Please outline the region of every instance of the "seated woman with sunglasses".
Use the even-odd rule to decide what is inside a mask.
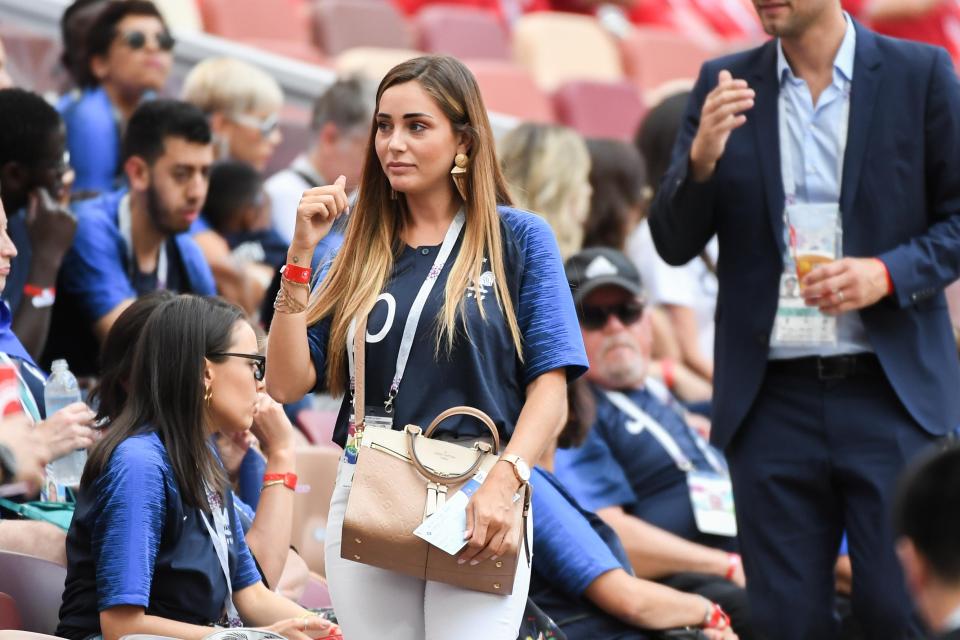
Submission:
[[[330,636],[337,628],[266,588],[261,581],[240,528],[232,494],[209,440],[215,428],[228,435],[249,429],[260,404],[258,382],[260,367],[256,336],[238,308],[215,299],[181,295],[160,305],[148,319],[136,346],[126,404],[98,446],[92,451],[85,470],[77,510],[67,538],[68,569],[57,636],[76,639],[101,638],[112,640],[127,634],[142,633],[190,639],[202,638],[212,632],[211,626],[263,626],[294,640]]]
[[[280,486],[263,490],[264,475],[295,473],[294,428],[277,403],[263,394],[258,404],[251,430],[230,434],[214,433],[219,456],[236,491],[235,500],[241,528],[265,583],[286,596],[296,599],[302,594],[308,569],[300,556],[290,548],[293,510],[293,492]],[[120,415],[127,401],[134,352],[130,345],[135,345],[149,317],[159,307],[177,296],[168,290],[159,290],[135,300],[116,320],[103,343],[100,355],[100,377],[97,385],[91,392],[90,402],[96,404],[98,424],[107,426]],[[264,455],[251,447],[235,444],[253,432]],[[264,359],[260,354],[243,355],[254,360],[257,367],[255,378],[262,379]]]
[[[154,3],[144,0],[112,0],[105,4],[87,32],[85,58],[79,65],[82,72],[80,89],[63,97],[58,106],[67,128],[67,146],[76,175],[73,192],[107,192],[121,187],[124,180],[121,168],[121,134],[127,121],[140,103],[164,87],[172,65],[174,40]]]

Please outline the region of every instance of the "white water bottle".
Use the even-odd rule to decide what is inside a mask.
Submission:
[[[67,361],[63,359],[53,360],[51,374],[44,387],[44,395],[46,414],[48,419],[55,413],[65,407],[81,400],[80,391],[75,377],[69,370]],[[79,485],[83,470],[86,462],[87,452],[83,449],[78,449],[50,463],[47,467],[47,474],[61,487],[74,487]]]

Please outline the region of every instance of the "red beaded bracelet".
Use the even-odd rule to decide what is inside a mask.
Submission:
[[[298,479],[297,475],[294,473],[268,473],[263,476],[263,488],[281,484],[292,491],[296,490]]]
[[[281,268],[281,273],[284,278],[296,283],[305,285],[309,285],[310,280],[311,270],[309,267],[302,267],[288,263]]]

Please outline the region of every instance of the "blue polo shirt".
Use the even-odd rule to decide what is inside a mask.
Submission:
[[[228,591],[225,578],[200,510],[183,503],[166,449],[155,431],[127,438],[114,451],[103,473],[80,493],[74,518],[67,536],[67,573],[57,636],[79,639],[100,633],[99,612],[119,605],[144,607],[147,614],[202,626],[219,621]],[[235,510],[232,493],[228,489],[225,504],[230,523],[228,559],[234,593],[260,581],[260,577],[243,536]]]
[[[70,155],[71,165],[77,174],[72,189],[76,192],[84,191],[109,192],[123,185],[123,177],[120,170],[121,144],[120,123],[107,92],[101,87],[65,94],[56,105],[65,124],[67,136],[66,145]]]
[[[59,356],[67,359],[75,376],[92,375],[97,372],[99,347],[92,330],[93,324],[125,300],[138,297],[157,289],[156,273],[150,274],[131,273],[128,248],[119,230],[118,219],[119,203],[127,191],[122,190],[75,204],[78,225],[73,245],[64,258],[57,280],[57,297],[54,305],[49,336],[42,363],[48,363]],[[187,233],[169,237],[166,246],[169,266],[166,287],[171,291],[215,296],[216,290],[212,274],[199,248]]]
[[[503,440],[508,441],[525,400],[526,386],[541,374],[563,367],[571,380],[585,372],[587,363],[572,299],[553,232],[542,218],[527,212],[503,207],[499,208],[506,278],[523,342],[523,362],[517,356],[507,324],[494,295],[492,273],[481,275],[481,283],[468,289],[464,305],[468,335],[463,332],[461,323],[451,352],[435,356],[437,319],[443,304],[445,283],[461,247],[463,233],[447,260],[425,304],[394,408],[394,428],[401,429],[407,424],[426,426],[441,412],[453,406],[468,405],[484,411],[493,419]],[[366,351],[366,405],[382,408],[392,382],[404,325],[414,299],[434,262],[440,246],[403,247],[396,257],[392,274],[369,318]],[[326,360],[330,322],[329,317],[308,328],[308,342],[320,390],[324,389]],[[444,422],[440,429],[462,435],[479,435],[487,430],[474,419],[459,415]],[[344,447],[350,410],[348,393],[338,417],[332,440]],[[480,316],[480,304],[487,318]]]
[[[596,419],[584,443],[579,448],[558,450],[555,459],[555,473],[576,499],[586,508],[592,511],[611,506],[621,506],[624,511],[660,528],[687,539],[715,546],[724,546],[730,542],[711,535],[701,534],[697,528],[689,496],[686,477],[655,437],[646,429],[638,430],[630,418],[610,402],[602,391],[594,388],[597,407]],[[623,392],[642,410],[659,423],[674,439],[698,471],[713,471],[703,453],[696,444],[694,433],[679,413],[661,403],[646,388]]]

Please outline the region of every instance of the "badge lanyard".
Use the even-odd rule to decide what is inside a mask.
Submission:
[[[120,201],[118,211],[118,224],[121,235],[126,244],[129,267],[129,276],[132,283],[137,266],[132,236],[132,216],[130,206],[130,194],[125,194]],[[166,248],[166,240],[160,245],[157,266],[157,289],[166,289],[168,270],[168,260]]]
[[[242,627],[243,623],[232,599],[232,583],[229,566],[227,537],[226,533],[229,522],[220,496],[207,487],[206,492],[213,520],[212,526],[205,513],[201,512],[201,517],[208,531],[219,561],[227,586],[227,594],[224,604],[228,627]]]
[[[394,374],[387,398],[384,403],[384,409],[388,415],[393,412],[393,407],[406,367],[423,310],[429,295],[437,281],[442,270],[459,237],[465,222],[465,216],[462,210],[457,213],[450,225],[433,264],[415,297],[404,326]],[[348,331],[347,342],[348,360],[350,376],[350,387],[352,392],[355,385],[353,339],[356,329],[356,319],[353,319]]]
[[[693,471],[695,467],[689,457],[684,454],[677,442],[669,432],[654,419],[623,393],[616,391],[607,391],[606,396],[616,407],[647,429],[669,455],[679,469],[685,473]],[[689,435],[710,465],[719,475],[727,476],[726,465],[700,436],[687,428]]]
[[[795,261],[797,248],[796,233],[789,219],[788,208],[796,203],[797,197],[797,183],[795,170],[793,164],[793,155],[790,151],[789,134],[787,123],[787,101],[785,92],[781,90],[778,97],[778,109],[779,125],[778,129],[780,152],[782,159],[782,178],[785,195],[784,218],[785,231],[788,241],[788,246]],[[837,165],[836,169],[838,190],[842,190],[843,167],[848,135],[850,108],[850,85],[848,81],[843,91],[843,103],[840,116],[840,128],[838,133],[839,145],[837,152]]]

